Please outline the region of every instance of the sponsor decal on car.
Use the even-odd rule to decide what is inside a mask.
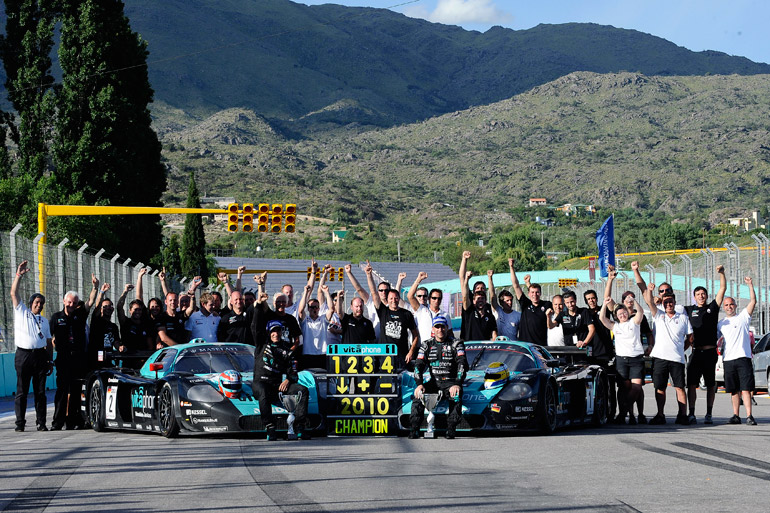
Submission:
[[[183,407],[191,407],[192,405],[193,404],[187,401],[180,401],[180,405]]]
[[[532,412],[534,411],[534,407],[528,406],[516,406],[515,408],[515,412],[519,413],[520,412]]]
[[[110,421],[112,422],[107,422],[107,426],[112,427],[118,427],[118,422],[114,422]]]
[[[152,418],[152,415],[148,413],[142,412],[144,411],[139,411],[135,410],[134,412],[134,416],[138,417],[147,418]]]
[[[119,383],[119,380],[117,378],[111,377],[106,381],[109,383]]]
[[[528,418],[528,416],[524,415],[526,416],[506,416],[505,419],[507,421],[523,420],[527,420]]]
[[[199,410],[187,409],[186,411],[186,415],[208,415],[208,412],[205,410]]]
[[[226,426],[203,426],[204,431],[211,432],[223,432],[228,431],[228,427]]]
[[[155,396],[147,393],[143,387],[135,388],[131,393],[131,399],[132,407],[136,409],[153,409]]]
[[[202,418],[194,417],[191,419],[193,424],[206,423],[214,423],[218,422],[218,419],[214,418]]]

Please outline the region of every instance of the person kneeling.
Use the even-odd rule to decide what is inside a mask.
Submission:
[[[425,407],[422,396],[427,393],[441,393],[447,398],[449,414],[447,424],[446,439],[454,439],[456,432],[456,428],[462,419],[462,386],[468,367],[463,341],[448,339],[448,319],[442,315],[433,318],[433,337],[422,342],[415,362],[415,379],[417,386],[414,392],[414,397],[410,419],[411,428],[409,439],[419,438],[419,432],[423,419]],[[422,379],[427,369],[432,379],[426,382]]]
[[[255,360],[254,377],[252,388],[254,396],[258,401],[263,424],[266,428],[268,440],[276,440],[275,421],[272,411],[272,403],[277,401],[279,392],[288,395],[297,395],[297,401],[294,428],[298,438],[306,440],[310,438],[305,430],[305,426],[308,404],[308,388],[298,383],[297,362],[294,354],[296,349],[293,345],[282,338],[283,324],[279,321],[273,320],[268,322],[266,327],[269,337],[262,345],[257,347]],[[286,378],[280,381],[285,373]]]

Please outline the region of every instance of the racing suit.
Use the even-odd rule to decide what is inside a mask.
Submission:
[[[447,340],[443,342],[438,342],[433,338],[422,341],[415,363],[414,377],[417,386],[422,385],[425,389],[425,393],[437,393],[441,391],[448,402],[449,415],[447,423],[448,431],[453,433],[462,418],[462,385],[466,375],[468,364],[465,354],[464,343],[460,340]],[[421,401],[414,399],[412,403],[410,421],[412,432],[417,431],[422,424],[425,406]],[[460,387],[456,400],[449,395],[449,388],[456,385]],[[423,378],[427,369],[432,379],[426,382]]]
[[[257,346],[255,353],[254,379],[252,387],[253,393],[259,404],[260,414],[265,428],[275,428],[275,420],[272,410],[272,403],[278,401],[278,388],[282,381],[284,373],[290,383],[288,390],[283,394],[299,396],[295,412],[295,430],[300,433],[305,425],[308,403],[308,388],[298,383],[297,361],[291,343],[280,340],[276,342],[266,339]]]

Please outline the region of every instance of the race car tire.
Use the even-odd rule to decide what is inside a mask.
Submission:
[[[607,423],[608,419],[609,396],[607,378],[602,371],[597,375],[596,382],[596,387],[594,399],[594,411],[592,415],[591,422],[594,426],[601,426]]]
[[[88,398],[88,413],[89,421],[93,430],[97,432],[101,432],[105,430],[104,411],[104,396],[100,382],[96,379],[90,387]]]
[[[541,407],[540,416],[539,414],[541,432],[544,434],[550,434],[554,432],[557,424],[557,395],[554,383],[548,382],[544,388],[542,401],[540,401]]]
[[[176,418],[172,388],[168,383],[164,383],[158,398],[158,416],[160,432],[165,438],[172,438],[178,435],[180,428]]]

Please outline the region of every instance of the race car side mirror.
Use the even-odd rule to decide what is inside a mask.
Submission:
[[[158,377],[158,372],[163,370],[163,363],[155,362],[157,363],[151,363],[149,367],[150,372],[155,372],[156,374],[156,380]]]
[[[551,360],[546,360],[546,365],[551,368],[563,366],[565,365],[565,362],[561,359],[549,359]]]

